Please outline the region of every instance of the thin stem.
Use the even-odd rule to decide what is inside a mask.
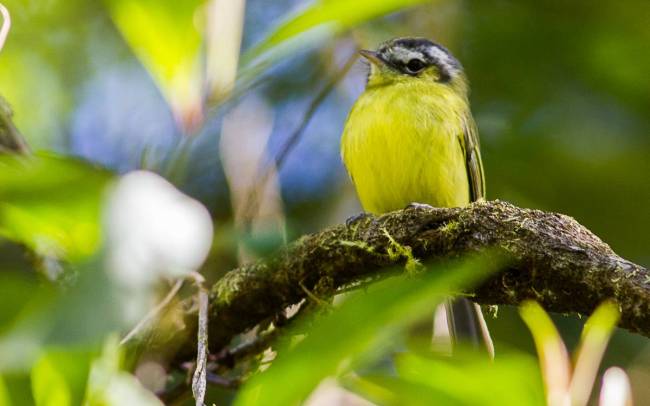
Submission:
[[[253,184],[246,202],[244,206],[244,218],[246,222],[253,218],[259,207],[261,194],[274,169],[280,170],[291,152],[301,139],[307,126],[318,109],[325,99],[356,62],[359,55],[355,52],[349,56],[345,63],[324,85],[312,100],[299,125],[289,137],[278,154],[276,156],[274,161],[261,164],[257,171],[257,179]]]
[[[199,307],[197,337],[197,351],[196,368],[193,375],[192,382],[192,392],[194,396],[196,406],[203,406],[207,387],[207,362],[209,350],[208,349],[208,292],[204,285],[205,279],[197,272],[193,272],[189,275],[193,278],[198,291],[198,301]]]
[[[138,322],[128,334],[120,341],[120,345],[123,345],[131,339],[138,333],[147,325],[168,305],[178,292],[182,286],[184,280],[180,279],[181,280],[176,281],[168,293],[162,301],[156,306],[147,313],[143,319]]]

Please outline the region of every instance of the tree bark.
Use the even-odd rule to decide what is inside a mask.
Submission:
[[[326,298],[340,289],[382,274],[398,265],[405,265],[410,257],[422,261],[441,261],[492,249],[509,257],[506,268],[487,279],[472,292],[472,300],[485,305],[516,305],[526,299],[534,299],[552,312],[590,314],[604,299],[613,299],[621,307],[620,327],[650,337],[650,275],[647,269],[617,256],[609,246],[569,216],[519,208],[502,201],[478,202],[463,208],[439,208],[415,207],[378,216],[367,216],[349,225],[338,225],[299,239],[271,258],[230,271],[212,287],[210,297],[210,349],[216,352],[228,345],[232,338],[264,321],[279,317],[286,307],[314,295]]]

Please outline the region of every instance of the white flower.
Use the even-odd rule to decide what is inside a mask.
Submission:
[[[182,277],[199,268],[207,256],[212,243],[213,229],[211,218],[208,211],[202,204],[179,191],[170,183],[155,173],[144,171],[134,171],[121,178],[111,194],[106,212],[108,266],[112,274],[121,284],[136,287],[150,284],[162,276],[173,277]]]

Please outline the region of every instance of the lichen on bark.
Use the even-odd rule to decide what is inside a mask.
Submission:
[[[573,219],[564,215],[520,208],[501,201],[478,202],[463,208],[439,208],[413,207],[379,216],[367,216],[349,225],[337,225],[315,234],[302,237],[269,259],[243,266],[228,273],[212,287],[210,298],[210,348],[216,351],[228,345],[232,338],[262,322],[278,317],[287,307],[309,297],[305,290],[314,291],[325,283],[332,291],[375,277],[404,264],[411,258],[421,261],[442,261],[492,249],[509,257],[506,268],[487,279],[471,293],[472,300],[485,305],[517,304],[526,299],[535,299],[549,311],[588,314],[602,301],[611,298],[618,303],[622,314],[620,326],[650,337],[650,276],[647,269],[620,258],[601,240]]]

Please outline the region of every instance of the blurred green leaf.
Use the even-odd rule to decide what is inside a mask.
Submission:
[[[110,385],[110,381],[113,376],[119,372],[121,364],[123,360],[123,350],[120,348],[118,339],[115,335],[106,339],[100,356],[94,360],[91,366],[85,398],[84,404],[91,405],[98,405],[103,404],[102,401],[106,395],[106,390]]]
[[[537,349],[545,384],[549,404],[561,404],[557,402],[564,402],[568,395],[568,389],[570,384],[571,374],[571,366],[567,350],[561,337],[549,316],[537,302],[532,301],[528,301],[523,303],[520,309],[521,316],[531,332]]]
[[[279,25],[260,43],[245,55],[246,60],[254,58],[269,50],[312,30],[316,28],[323,29],[332,34],[338,33],[369,20],[398,10],[406,7],[433,1],[431,0],[359,0],[352,2],[345,0],[316,0],[307,8],[290,17]]]
[[[68,348],[50,348],[38,359],[31,372],[32,390],[37,406],[46,405],[58,406],[80,404],[83,398],[90,369],[90,362],[95,352],[86,349]]]
[[[343,379],[345,387],[349,389],[369,400],[374,404],[389,406],[398,406],[406,404],[412,406],[428,406],[433,404],[446,405],[450,406],[455,405],[464,404],[457,399],[450,397],[442,392],[435,390],[430,386],[412,382],[394,376],[374,375],[361,377],[346,377]]]
[[[549,316],[537,302],[527,301],[520,307],[520,314],[532,333],[538,352],[545,382],[548,402],[552,404],[569,403],[573,405],[584,405],[588,403],[595,379],[608,342],[620,317],[620,313],[616,304],[608,301],[599,306],[585,324],[573,371],[569,361],[566,348],[563,341]]]
[[[14,121],[33,149],[50,148],[54,144],[62,142],[68,131],[66,123],[73,109],[72,103],[76,92],[73,83],[83,78],[84,62],[90,58],[85,58],[78,40],[85,24],[89,19],[84,13],[85,9],[79,0],[49,0],[45,2],[35,2],[20,0],[2,0],[12,16],[12,26],[5,46],[0,53],[0,91],[15,112]],[[42,39],[35,43],[34,38]]]
[[[91,255],[98,249],[100,242],[100,211],[105,188],[112,176],[109,172],[92,166],[79,160],[61,158],[49,155],[32,157],[0,156],[0,235],[28,246],[38,253],[50,257],[63,258],[74,261]]]
[[[374,285],[365,292],[356,292],[350,295],[339,308],[329,315],[317,321],[309,330],[308,336],[291,351],[280,349],[277,359],[268,370],[252,378],[242,391],[236,401],[236,405],[286,405],[295,404],[306,397],[324,377],[340,374],[382,355],[390,341],[401,329],[433,310],[449,293],[476,282],[486,275],[487,269],[484,261],[472,260],[446,268],[438,267],[419,276],[410,278],[406,277],[392,278]],[[278,385],[278,382],[290,382],[290,385]]]
[[[400,405],[427,406],[432,404],[449,405],[453,405],[460,404],[457,399],[451,398],[427,385],[412,382],[392,376],[379,375],[375,376],[366,376],[362,378],[344,378],[344,383],[346,388],[369,400],[374,404],[379,405]]]
[[[129,45],[158,84],[180,123],[187,125],[192,124],[201,115],[202,91],[202,75],[200,69],[200,54],[202,39],[200,31],[202,27],[197,26],[198,17],[203,11],[199,8],[205,0],[189,0],[185,1],[167,0],[106,0],[113,20]]]
[[[544,405],[543,388],[536,361],[532,357],[522,354],[510,354],[499,357],[493,361],[471,352],[461,352],[452,358],[426,356],[413,353],[405,353],[396,358],[397,376],[373,375],[358,378],[349,376],[343,379],[347,387],[380,405],[429,405],[433,404],[456,405],[493,405],[497,406],[518,405]]]
[[[604,353],[610,338],[620,317],[620,313],[616,304],[608,301],[600,305],[589,318],[585,324],[579,348],[576,356],[573,376],[570,388],[571,397],[573,405],[586,405],[589,399],[599,368]]]
[[[38,360],[31,372],[32,388],[36,406],[67,406],[71,404],[71,397],[70,390],[62,374],[61,369],[67,366],[63,364],[57,364],[46,354]]]
[[[3,322],[0,326],[0,372],[28,372],[43,354],[43,348],[48,348],[53,356],[58,356],[59,352],[64,353],[69,362],[74,357],[76,363],[83,366],[83,358],[103,341],[106,335],[123,327],[122,304],[117,295],[117,288],[97,262],[80,264],[73,284],[64,289],[59,285],[40,283],[14,282],[21,279],[11,275],[2,281],[7,284],[7,289],[16,288],[23,295],[11,295],[9,299],[2,300],[0,304],[8,303],[7,310],[0,308]],[[70,382],[79,382],[74,376],[82,375],[74,367],[65,373]],[[80,384],[69,384],[76,390]]]
[[[69,93],[56,76],[51,66],[31,49],[9,49],[4,49],[0,55],[0,87],[2,94],[6,99],[14,112],[14,122],[28,139],[31,147],[47,147],[62,133],[61,118],[69,114],[70,104]],[[32,79],[38,76],[38,80]]]
[[[0,374],[0,405],[5,406],[11,406],[12,404],[10,399],[9,392],[4,381],[3,377]]]
[[[242,92],[261,75],[268,66],[294,53],[299,49],[319,43],[326,38],[344,31],[371,19],[400,10],[400,9],[435,0],[360,0],[352,2],[344,0],[316,0],[308,7],[289,17],[275,28],[266,38],[243,54],[242,59],[242,67],[239,73],[236,93]]]
[[[399,376],[409,382],[426,386],[433,390],[440,397],[454,399],[458,404],[475,405],[540,405],[544,404],[543,388],[536,361],[532,357],[521,355],[508,355],[497,358],[493,361],[484,357],[469,353],[464,356],[455,356],[451,358],[427,358],[411,353],[407,353],[397,358],[396,363]]]
[[[40,355],[42,346],[46,336],[53,323],[54,303],[52,291],[46,287],[41,287],[35,284],[29,291],[21,291],[23,297],[20,303],[12,303],[12,307],[21,309],[12,315],[7,314],[3,317],[8,321],[2,327],[2,331],[0,335],[0,373],[11,372],[25,372],[29,371]]]
[[[41,289],[37,283],[24,275],[2,269],[2,283],[0,283],[0,336],[10,327],[16,319],[30,302],[30,297],[26,297],[25,292],[35,295],[40,293]]]
[[[620,313],[617,304],[610,301],[606,301],[597,308],[588,319],[584,327],[581,340],[581,351],[592,344],[596,344],[600,345],[607,342],[618,322],[620,318]]]

